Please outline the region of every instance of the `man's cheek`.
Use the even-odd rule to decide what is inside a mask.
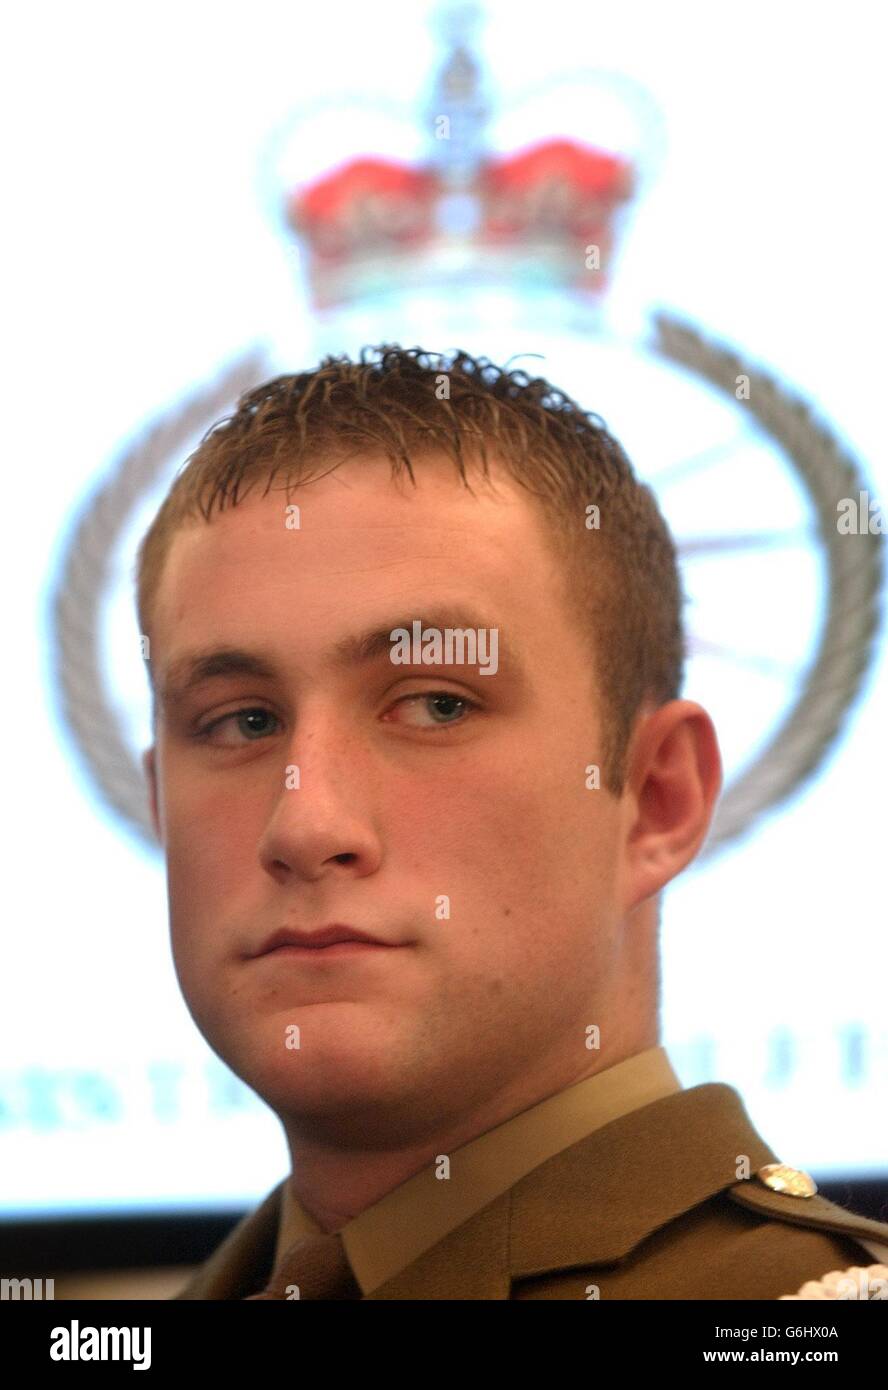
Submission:
[[[197,811],[169,825],[167,852],[168,876],[171,887],[180,896],[183,906],[187,905],[193,910],[225,896],[226,884],[241,872],[240,857],[243,851],[244,839],[230,823],[224,827],[221,821],[208,821]]]

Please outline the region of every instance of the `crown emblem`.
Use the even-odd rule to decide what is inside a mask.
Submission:
[[[379,149],[359,155],[352,150],[309,176],[299,177],[300,150],[315,149],[310,110],[291,137],[286,177],[279,176],[285,228],[299,245],[313,310],[320,311],[391,291],[451,285],[464,291],[476,284],[507,286],[513,294],[540,288],[574,291],[593,300],[601,297],[609,285],[623,213],[636,194],[645,135],[631,94],[606,92],[607,74],[583,74],[584,101],[575,105],[600,111],[602,98],[623,110],[601,123],[611,134],[586,138],[562,127],[564,85],[555,88],[560,101],[546,104],[545,93],[532,94],[523,122],[520,108],[504,118],[500,111],[493,131],[481,66],[468,40],[465,12],[451,18],[447,48],[419,124],[419,149],[412,160]],[[360,120],[343,121],[350,133],[362,128]]]

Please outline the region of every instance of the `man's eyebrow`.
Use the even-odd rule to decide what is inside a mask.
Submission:
[[[272,663],[258,654],[244,649],[229,647],[216,647],[183,655],[172,661],[159,682],[159,693],[164,700],[184,695],[212,678],[236,675],[248,675],[270,680],[275,678],[277,671]]]
[[[490,630],[494,625],[480,622],[476,613],[466,609],[436,608],[424,612],[420,619],[415,609],[411,614],[397,616],[362,632],[338,639],[323,663],[330,667],[340,668],[370,664],[389,654],[393,648],[392,632],[397,629],[405,630],[412,643],[414,621],[420,621],[420,634],[428,628],[444,631],[448,629]],[[280,670],[270,659],[257,652],[235,647],[217,647],[184,654],[172,661],[159,682],[159,697],[165,701],[181,697],[213,678],[242,675],[272,680],[279,676]],[[502,632],[497,627],[497,656],[499,669],[510,668],[519,673],[522,665],[510,644],[504,641]],[[486,649],[490,653],[489,636]]]

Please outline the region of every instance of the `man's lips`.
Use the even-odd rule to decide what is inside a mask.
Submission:
[[[325,961],[351,955],[380,955],[391,952],[395,948],[376,943],[353,940],[346,940],[322,946],[309,946],[283,945],[263,954],[260,959],[279,959],[285,957],[293,957],[312,963]]]
[[[290,928],[283,928],[272,934],[253,956],[260,957],[275,953],[291,954],[300,956],[355,953],[371,949],[390,949],[401,943],[385,942],[344,924],[334,924],[312,931],[300,931]]]

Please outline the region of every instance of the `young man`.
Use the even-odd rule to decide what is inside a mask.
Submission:
[[[194,1299],[299,1298],[779,1298],[832,1271],[888,1256],[888,1226],[857,1217],[807,1192],[804,1173],[779,1167],[730,1086],[681,1087],[659,1042],[658,893],[693,860],[705,839],[722,779],[716,735],[705,709],[680,697],[683,669],[682,597],[673,544],[654,500],[602,424],[549,385],[458,353],[451,361],[390,346],[258,386],[207,436],[175,481],[139,552],[140,630],[150,638],[156,741],[145,757],[155,822],[165,848],[175,968],[191,1013],[209,1044],[281,1117],[293,1171],[225,1242],[179,1297]]]

